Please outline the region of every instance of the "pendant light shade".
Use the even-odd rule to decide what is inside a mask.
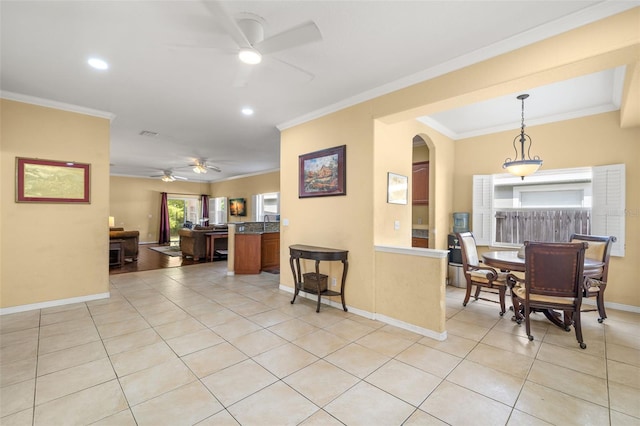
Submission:
[[[507,158],[503,164],[503,168],[513,175],[519,176],[523,179],[528,176],[536,172],[541,166],[543,162],[537,155],[531,158],[530,153],[532,142],[531,138],[524,132],[525,127],[524,120],[524,100],[528,98],[529,94],[522,94],[517,97],[522,103],[522,110],[521,133],[513,139],[513,144],[515,155],[514,159]],[[528,142],[527,152],[525,157],[525,144]],[[520,154],[518,154],[518,141],[520,146]]]

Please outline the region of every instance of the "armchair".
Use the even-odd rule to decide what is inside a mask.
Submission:
[[[570,242],[588,242],[588,247],[585,253],[585,258],[603,262],[604,266],[597,272],[590,272],[585,279],[584,293],[584,297],[596,297],[597,310],[600,316],[597,321],[601,323],[607,318],[604,303],[604,294],[608,279],[608,271],[610,255],[612,244],[617,239],[612,236],[598,236],[577,234],[573,234],[570,238]],[[595,309],[589,309],[582,312],[589,312]]]
[[[467,282],[465,298],[464,297],[463,306],[467,306],[472,290],[472,286],[476,286],[474,298],[487,301],[495,302],[495,300],[479,297],[482,289],[497,289],[500,307],[501,307],[500,316],[504,315],[506,309],[505,305],[506,281],[506,273],[497,271],[493,268],[486,266],[480,265],[475,238],[471,232],[455,233],[460,243],[463,267],[463,271]]]
[[[524,280],[509,273],[508,280],[512,288],[512,299],[516,320],[520,324],[524,316],[527,336],[531,340],[535,339],[531,333],[530,318],[531,311],[548,311],[559,310],[564,312],[564,324],[565,330],[569,331],[570,325],[574,325],[577,340],[582,350],[586,348],[581,331],[580,310],[583,293],[582,285],[584,265],[584,259],[587,243],[543,243],[526,241],[525,246],[525,262],[526,268]]]

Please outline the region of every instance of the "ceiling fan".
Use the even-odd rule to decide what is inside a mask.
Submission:
[[[161,175],[154,175],[149,177],[155,178],[160,177],[163,182],[172,182],[176,180],[188,180],[188,178],[174,175],[172,171],[170,170],[163,170],[163,174]]]
[[[271,54],[322,40],[322,36],[316,24],[312,20],[264,39],[264,20],[257,15],[245,13],[237,20],[231,16],[221,1],[208,1],[203,2],[225,30],[238,46],[237,53],[242,65],[234,83],[234,87],[242,87],[246,86],[251,70],[265,58],[276,61],[305,74],[312,80],[315,76],[299,67],[271,56]]]
[[[207,164],[205,159],[200,159],[196,160],[194,165],[188,167],[192,167],[192,171],[195,173],[202,174],[206,174],[209,170],[213,170],[217,172],[221,172],[222,171],[219,167],[212,165]]]

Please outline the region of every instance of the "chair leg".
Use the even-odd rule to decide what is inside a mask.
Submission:
[[[522,324],[522,319],[520,303],[518,301],[516,297],[512,291],[512,304],[514,312],[514,316],[513,318],[518,324]]]
[[[531,334],[530,317],[530,309],[527,303],[525,301],[524,308],[524,313],[525,321],[526,333],[530,341],[533,341],[534,339],[533,335]]]
[[[499,299],[501,310],[499,314],[501,316],[503,316],[506,311],[505,300],[506,288],[507,287],[503,285],[498,288],[499,290]]]
[[[576,338],[579,343],[581,349],[585,349],[586,345],[583,341],[582,331],[581,328],[581,323],[580,312],[581,311],[577,310],[576,311],[573,315],[573,319],[576,336]]]
[[[467,281],[466,292],[465,297],[463,302],[463,306],[466,306],[469,300],[471,293],[471,284],[468,279]]]
[[[480,293],[481,290],[481,286],[480,285],[476,285],[476,289],[474,297],[476,301],[477,300],[478,300]]]
[[[597,299],[596,297],[597,306],[600,317],[599,317],[597,322],[602,323],[607,317],[604,304],[604,297],[603,295],[604,291],[602,287],[598,292]]]

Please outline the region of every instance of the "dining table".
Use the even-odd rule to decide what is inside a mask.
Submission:
[[[526,272],[526,263],[523,251],[507,250],[499,250],[486,252],[482,254],[483,262],[486,265],[500,270],[506,272],[514,271],[519,272]],[[599,278],[602,274],[604,263],[597,260],[585,258],[584,263],[583,276],[591,278]],[[561,328],[565,329],[564,323],[562,322],[558,313],[552,310],[542,310],[542,312],[549,321]]]

